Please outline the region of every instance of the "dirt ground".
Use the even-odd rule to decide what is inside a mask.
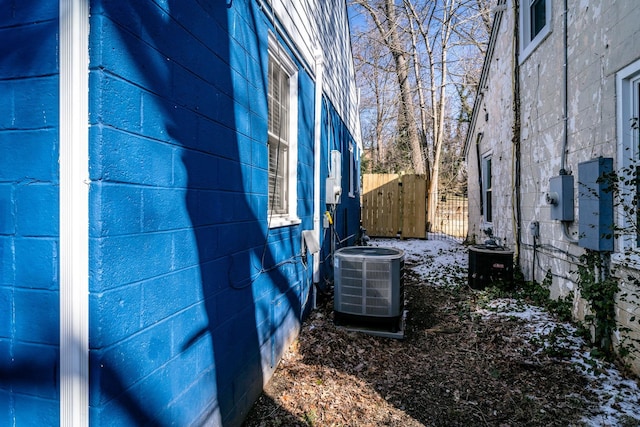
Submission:
[[[333,321],[333,299],[328,295],[304,324],[298,340],[285,354],[274,375],[248,416],[245,426],[500,426],[559,426],[606,425],[639,426],[640,421],[633,417],[618,418],[616,422],[585,423],[584,416],[597,419],[600,406],[587,378],[576,369],[568,354],[562,351],[541,350],[542,342],[525,338],[522,332],[524,320],[507,316],[479,316],[476,309],[482,295],[466,286],[431,286],[412,270],[410,262],[405,271],[405,288],[407,316],[405,338],[401,340],[374,336],[337,327]]]

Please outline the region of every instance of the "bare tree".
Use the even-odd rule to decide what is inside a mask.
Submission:
[[[374,2],[367,0],[355,0],[354,3],[359,5],[368,12],[380,35],[380,40],[390,52],[395,62],[395,72],[400,90],[399,123],[406,127],[406,132],[412,155],[413,171],[418,174],[425,174],[426,170],[421,143],[418,133],[414,116],[415,112],[413,100],[413,89],[409,77],[410,66],[406,50],[401,42],[395,0],[382,0],[382,2]]]
[[[438,199],[438,188],[441,151],[444,133],[444,114],[446,103],[447,57],[449,40],[451,35],[453,23],[453,14],[456,0],[445,0],[440,11],[436,10],[437,2],[428,3],[427,21],[423,21],[417,13],[413,3],[409,0],[404,0],[405,8],[409,14],[410,24],[409,30],[415,38],[413,22],[424,43],[425,58],[429,68],[429,88],[431,99],[431,120],[432,144],[428,146],[427,157],[431,160],[428,178],[428,187],[429,197],[427,211],[428,223],[434,223]],[[439,24],[439,31],[431,31],[431,24],[436,20]],[[421,57],[415,57],[414,62],[421,62]],[[438,63],[441,70],[435,70]],[[438,45],[439,40],[439,51],[435,50]],[[415,54],[419,54],[416,49]]]
[[[353,0],[352,4],[364,11],[371,18],[370,43],[379,43],[393,59],[393,72],[397,81],[400,101],[397,115],[399,134],[397,141],[399,145],[405,140],[410,150],[414,173],[425,174],[430,194],[427,212],[429,222],[434,223],[440,185],[440,168],[443,151],[446,152],[448,165],[462,165],[462,161],[453,161],[452,156],[462,153],[457,149],[466,131],[466,118],[470,113],[470,104],[476,88],[490,27],[489,6],[492,0]],[[458,171],[450,170],[447,174],[447,181],[451,181]],[[378,37],[372,37],[375,28]]]
[[[383,51],[381,44],[372,40],[372,32],[360,32],[352,41],[356,71],[361,91],[360,110],[363,117],[362,125],[365,149],[367,153],[368,171],[383,171],[388,167],[389,159],[395,149],[393,145],[397,134],[397,114],[398,108],[397,97],[397,87],[393,83],[392,60],[388,52]],[[378,34],[376,29],[374,36]]]

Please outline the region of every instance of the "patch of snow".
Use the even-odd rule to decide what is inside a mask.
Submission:
[[[405,254],[405,263],[421,279],[433,285],[449,285],[466,279],[468,263],[468,253],[466,247],[454,240],[444,238],[436,240],[406,239],[408,240],[375,238],[370,241],[370,245],[374,246],[391,247],[403,250]]]
[[[571,324],[555,320],[545,311],[538,307],[527,305],[513,299],[497,299],[492,301],[484,307],[475,312],[483,317],[502,316],[524,320],[522,336],[529,341],[534,340],[544,345],[538,352],[542,352],[553,345],[555,349],[560,349],[571,354],[569,360],[578,372],[585,376],[589,384],[589,390],[595,394],[598,400],[597,404],[590,414],[585,414],[582,421],[586,426],[595,427],[624,425],[632,419],[635,423],[640,422],[640,389],[635,381],[623,378],[619,371],[612,364],[593,358],[588,352],[584,350],[587,346],[584,340],[577,336],[577,329]]]
[[[499,316],[522,319],[524,323],[522,331],[523,337],[529,341],[535,340],[544,344],[540,352],[550,345],[571,353],[570,361],[580,373],[588,379],[591,391],[599,398],[595,408],[590,414],[585,414],[582,421],[587,426],[637,425],[628,422],[640,422],[640,390],[636,381],[624,378],[614,365],[593,358],[584,348],[588,348],[583,339],[578,337],[574,326],[568,323],[558,322],[541,308],[528,305],[514,299],[495,299],[476,311],[482,317]],[[386,246],[404,250],[406,266],[431,285],[461,283],[460,280],[465,280],[468,266],[468,253],[466,247],[453,240],[385,239],[375,238],[369,243],[373,246]],[[553,344],[549,339],[553,334]],[[451,274],[455,277],[443,277]]]

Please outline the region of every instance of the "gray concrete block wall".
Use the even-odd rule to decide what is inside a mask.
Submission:
[[[568,135],[566,161],[566,169],[576,176],[578,163],[600,156],[617,158],[615,73],[640,57],[640,47],[637,43],[640,17],[640,4],[633,2],[588,2],[570,1],[568,19],[568,74]],[[550,268],[554,275],[552,295],[563,295],[576,287],[575,279],[569,272],[575,269],[575,258],[582,250],[565,237],[559,222],[551,221],[541,193],[547,191],[549,179],[558,173],[563,134],[562,112],[563,14],[561,2],[553,2],[553,31],[522,64],[521,77],[523,115],[522,170],[536,170],[538,181],[534,183],[523,179],[522,200],[523,222],[539,219],[541,226],[541,244],[555,247],[557,251],[540,251],[538,256],[544,260],[544,267],[535,273],[539,279],[544,273],[543,269]],[[619,319],[638,334],[637,324],[628,323],[633,306],[622,301],[619,307]],[[525,264],[531,261],[532,251],[524,249],[522,259]],[[576,236],[577,226],[575,222],[569,225],[569,232]],[[584,313],[584,309],[578,306],[576,313]],[[576,211],[580,208],[576,200]]]

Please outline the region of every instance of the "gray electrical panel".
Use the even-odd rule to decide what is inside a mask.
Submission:
[[[550,178],[550,182],[549,193],[547,193],[547,200],[550,205],[550,218],[553,220],[568,221],[574,221],[574,181],[572,175],[560,175]]]
[[[598,251],[612,251],[614,242],[613,235],[613,193],[610,179],[613,168],[613,159],[602,157],[578,164],[579,226],[579,246]]]

